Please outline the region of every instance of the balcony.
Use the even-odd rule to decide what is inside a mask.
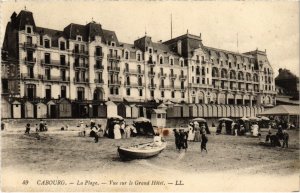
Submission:
[[[27,73],[21,73],[21,79],[24,80],[39,80],[43,78],[43,76],[38,74],[37,76],[37,74],[33,74],[31,75]]]
[[[69,82],[70,81],[70,77],[64,77],[58,76],[54,76],[46,77],[48,76],[43,76],[42,80],[44,81],[57,82]]]
[[[103,79],[99,80],[100,79],[94,79],[94,82],[98,84],[104,84],[104,80]]]
[[[185,75],[181,75],[180,74],[179,79],[186,79],[188,77]]]
[[[75,68],[83,68],[84,69],[89,68],[89,65],[87,64],[75,63],[74,61],[73,66]]]
[[[22,45],[23,49],[28,49],[35,50],[37,48],[37,44],[30,43],[28,42],[24,42]]]
[[[148,72],[148,76],[150,77],[154,77],[155,76],[155,72],[150,72],[152,71]]]
[[[162,85],[160,85],[159,88],[161,90],[170,90],[172,88],[170,86]]]
[[[103,52],[97,53],[95,50],[94,55],[94,57],[97,58],[101,59],[102,57],[103,59],[104,53]]]
[[[108,54],[107,57],[109,60],[114,60],[118,61],[122,58],[120,56],[116,55],[114,55]]]
[[[177,74],[169,74],[169,78],[172,79],[176,79],[177,78]]]
[[[60,67],[64,67],[68,68],[69,67],[69,63],[65,62],[64,63],[59,60],[52,60],[48,62],[45,62],[45,60],[41,60],[41,65],[44,66],[42,65],[49,66]]]
[[[108,71],[113,72],[120,72],[120,67],[116,67],[108,66],[107,69]]]
[[[156,84],[149,84],[148,87],[150,89],[155,89],[156,88]]]
[[[160,78],[166,78],[167,74],[165,73],[159,73],[158,76]]]
[[[156,65],[156,62],[152,60],[148,60],[147,63],[147,64],[152,65]]]
[[[109,80],[108,82],[108,86],[120,86],[121,85],[121,81],[113,81]]]
[[[124,73],[127,74],[139,75],[143,75],[144,73],[144,71],[142,70],[138,71],[140,70],[136,70],[124,69]]]
[[[85,84],[89,83],[89,79],[87,77],[86,79],[80,78],[79,79],[73,78],[74,83],[80,83]]]
[[[36,62],[36,58],[29,58],[25,57],[24,62],[26,65],[29,64],[35,64]]]
[[[104,68],[104,66],[102,65],[94,65],[94,69],[97,70],[103,70]]]
[[[146,85],[143,83],[139,83],[141,84],[135,83],[127,84],[127,82],[125,82],[124,85],[125,87],[138,88],[142,88]]]
[[[189,87],[196,88],[213,88],[213,85],[202,84],[198,83],[189,83]],[[217,86],[216,84],[215,86]]]
[[[79,50],[73,49],[72,52],[73,55],[86,56],[90,55],[89,54],[89,52],[84,50]]]

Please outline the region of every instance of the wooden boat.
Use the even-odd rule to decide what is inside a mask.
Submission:
[[[159,146],[155,145],[153,142],[149,142],[149,143],[140,144],[127,147],[118,147],[118,151],[120,158],[124,160],[139,159],[143,159],[155,156],[162,152],[166,147],[167,143],[165,142],[161,142],[163,143]]]

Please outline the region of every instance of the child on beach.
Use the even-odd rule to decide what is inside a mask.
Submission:
[[[26,126],[25,134],[29,134],[30,130],[30,124],[28,122]]]

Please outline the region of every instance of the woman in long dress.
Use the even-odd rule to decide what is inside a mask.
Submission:
[[[118,123],[114,125],[114,139],[121,139],[120,125]]]
[[[195,134],[194,141],[196,142],[200,142],[201,140],[200,127],[198,122],[194,122],[194,130]]]
[[[190,124],[188,128],[189,128],[188,135],[188,141],[193,141],[195,137],[195,133],[194,129],[191,124]]]

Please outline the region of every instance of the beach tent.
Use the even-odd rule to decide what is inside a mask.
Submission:
[[[233,122],[233,120],[229,118],[221,118],[218,120],[219,124],[217,128],[217,132],[219,135],[222,131],[222,123],[224,122],[226,125],[226,134],[231,134],[231,125]]]
[[[112,117],[118,115],[118,110],[117,106],[114,102],[110,101],[108,101],[107,103],[106,101],[107,111],[107,115],[108,117]]]
[[[47,118],[47,105],[43,103],[40,102],[36,104],[36,118]]]
[[[136,128],[137,134],[138,135],[142,135],[153,136],[154,134],[154,130],[150,120],[146,118],[142,117],[140,117],[136,119],[132,122],[135,123],[132,125]]]
[[[201,125],[204,125],[205,127],[206,132],[207,134],[211,134],[211,133],[207,124],[207,121],[203,118],[195,118],[191,120],[190,119],[190,124],[194,124],[194,122],[197,122],[201,128]]]
[[[124,121],[123,117],[116,115],[118,116],[109,117],[107,120],[106,128],[105,132],[105,136],[109,138],[112,138],[113,140],[114,136],[114,128],[115,124],[119,124],[123,121]]]
[[[25,118],[34,118],[34,106],[31,102],[27,101],[26,101],[24,105],[24,108]]]

